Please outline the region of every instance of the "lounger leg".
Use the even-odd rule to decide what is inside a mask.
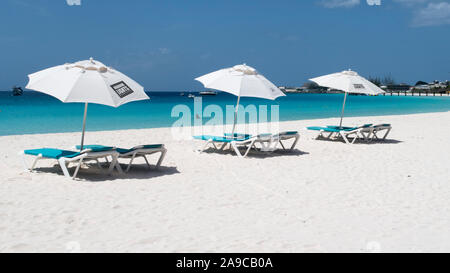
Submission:
[[[123,174],[123,171],[119,162],[118,157],[116,157],[114,167],[115,165],[115,167],[119,173],[119,174]]]
[[[144,159],[148,167],[151,168],[151,166],[146,156],[144,155],[141,156],[144,158]]]
[[[291,151],[295,148],[300,138],[300,135],[297,135],[294,141],[294,142],[291,147],[290,150]]]
[[[248,154],[253,147],[257,148],[256,147],[255,145],[256,139],[252,141],[248,148],[243,156],[244,158],[247,157]]]
[[[166,155],[167,151],[167,149],[164,149],[161,153],[161,155],[157,163],[156,168],[159,168],[161,165]]]
[[[41,158],[42,160],[42,155],[38,155],[33,162],[33,163],[30,169],[28,170],[32,172],[34,169],[37,163]],[[23,157],[24,163],[25,165],[25,160]]]
[[[323,137],[324,139],[325,137],[323,135],[323,131],[320,131],[317,136],[316,139],[317,140]]]
[[[208,140],[205,144],[200,151],[200,153],[203,153],[206,149],[211,142],[215,148],[216,149],[217,149],[213,142],[210,140]]]
[[[342,136],[342,137],[346,143],[346,144],[350,144],[350,143],[347,138],[345,134],[341,132],[338,133]]]
[[[235,142],[231,142],[230,144],[231,146],[234,150],[238,157],[242,158],[243,157],[238,148]]]
[[[360,139],[360,137],[357,131],[355,134],[355,136],[352,141],[351,144],[354,144],[359,137]]]
[[[226,146],[229,146],[227,145],[229,144],[225,143],[221,146],[220,151],[221,151],[225,150]],[[231,149],[231,144],[230,147]]]
[[[287,150],[286,149],[281,140],[279,140],[280,145],[282,146],[283,150]]]
[[[374,130],[375,129],[370,129],[370,130],[367,136],[367,142],[369,142],[373,140]]]
[[[60,166],[62,170],[64,175],[68,178],[72,178],[71,177],[69,173],[67,168],[65,159],[64,158],[60,158],[58,161]]]
[[[366,142],[370,141],[369,140],[369,137],[368,137],[370,134],[370,132],[366,134],[367,133],[361,132],[359,132],[360,136],[360,138],[361,138]]]
[[[118,155],[113,155],[112,158],[112,160],[108,169],[108,173],[112,173],[112,170],[113,172],[114,168],[116,168],[120,175],[121,173],[122,175],[123,171],[118,160]]]
[[[324,138],[325,139],[329,140],[330,139],[332,138],[333,134],[333,132],[331,132],[326,136],[323,135],[323,131],[322,130],[319,136]]]
[[[392,129],[393,128],[388,128],[386,133],[383,138],[383,141],[386,140],[387,137]]]
[[[215,150],[216,149],[217,150],[218,149],[214,142],[212,140],[211,143]]]
[[[137,152],[135,152],[132,157],[126,170],[125,171],[125,172],[129,172],[129,171],[134,160],[136,156]]]
[[[74,180],[76,177],[79,171],[80,167],[81,167],[83,162],[83,158],[82,157],[79,161],[79,162],[76,168],[72,178]]]

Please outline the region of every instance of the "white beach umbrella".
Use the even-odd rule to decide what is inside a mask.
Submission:
[[[279,97],[285,95],[282,91],[253,68],[244,64],[234,66],[234,67],[222,69],[202,76],[195,79],[203,84],[207,88],[214,89],[230,93],[238,97],[234,117],[234,121],[232,133],[234,135],[237,120],[237,116],[240,99],[242,97],[253,97],[274,100]]]
[[[149,99],[145,92],[143,87],[133,80],[120,72],[90,58],[90,60],[56,66],[28,75],[29,81],[26,88],[48,94],[60,100],[65,103],[74,102],[85,103],[81,144],[81,149],[83,149],[86,120],[88,103],[94,103],[117,107],[129,102]]]
[[[335,89],[345,92],[344,100],[342,110],[340,124],[341,128],[344,114],[346,101],[348,93],[355,93],[373,95],[377,95],[385,92],[377,86],[371,82],[359,75],[353,71],[349,70],[347,71],[339,72],[311,79],[310,80],[318,84],[318,85]]]

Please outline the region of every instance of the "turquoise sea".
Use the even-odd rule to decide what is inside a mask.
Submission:
[[[77,132],[81,130],[84,105],[79,103],[63,103],[53,97],[36,92],[25,92],[23,96],[13,97],[10,92],[0,92],[0,135],[8,135],[65,132]],[[193,99],[186,96],[180,96],[180,92],[150,92],[151,100],[131,103],[115,108],[99,105],[90,104],[88,113],[87,126],[88,131],[169,127],[180,117],[171,117],[172,108],[180,103],[193,109]],[[403,114],[450,111],[450,97],[430,97],[380,96],[376,97],[364,96],[348,96],[345,116],[397,115]],[[343,94],[288,94],[287,96],[274,101],[250,98],[241,98],[241,104],[245,106],[250,104],[259,105],[268,105],[269,111],[271,104],[279,105],[280,119],[282,121],[339,117],[343,99]],[[225,111],[226,105],[235,105],[237,97],[224,93],[220,93],[216,96],[203,96],[203,108],[212,104],[218,105]],[[208,118],[202,121],[207,122]]]

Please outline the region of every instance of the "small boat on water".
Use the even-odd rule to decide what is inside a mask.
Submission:
[[[191,98],[195,98],[195,95],[191,94],[189,94],[188,97]]]
[[[210,96],[217,95],[217,92],[213,91],[203,91],[199,93],[200,95],[205,96]]]
[[[12,96],[19,96],[23,95],[23,91],[21,87],[14,86],[12,89]]]

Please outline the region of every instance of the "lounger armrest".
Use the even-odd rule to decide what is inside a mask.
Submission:
[[[85,149],[81,151],[80,150],[80,155],[83,154],[87,153],[92,152],[92,149]]]

